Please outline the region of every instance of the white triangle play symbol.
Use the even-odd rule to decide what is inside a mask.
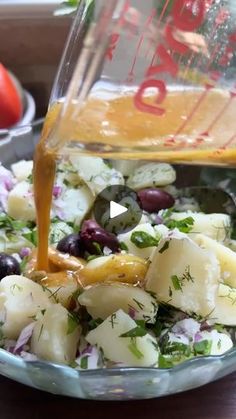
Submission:
[[[110,201],[110,218],[112,219],[128,211],[129,210],[125,207],[113,201]]]

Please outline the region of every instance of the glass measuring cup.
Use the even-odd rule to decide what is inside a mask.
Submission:
[[[234,0],[109,0],[90,1],[82,0],[80,4],[63,58],[53,91],[44,131],[47,137],[47,147],[59,154],[70,153],[89,153],[111,158],[136,159],[140,158],[180,162],[216,164],[236,164],[236,124],[235,120],[236,104],[236,8]]]

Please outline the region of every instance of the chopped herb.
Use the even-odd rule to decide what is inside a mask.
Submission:
[[[138,337],[142,337],[146,335],[147,333],[147,332],[143,327],[139,326],[136,327],[130,330],[125,333],[121,334],[120,337],[124,337],[124,338],[128,337],[133,338]]]
[[[144,304],[143,304],[134,298],[133,299],[133,300],[136,304],[141,310],[144,308]]]
[[[97,319],[93,319],[88,322],[89,329],[91,329],[91,330],[96,328],[97,327],[102,323],[103,323],[103,319],[99,318]]]
[[[43,330],[44,325],[42,324],[40,329],[38,337],[38,342],[40,340]]]
[[[10,289],[12,294],[14,295],[14,291],[17,290],[20,292],[23,291],[23,288],[17,284],[16,283],[12,285],[11,285]]]
[[[159,250],[159,254],[160,252],[161,254],[165,252],[167,250],[168,250],[170,243],[170,241],[166,241],[162,248]]]
[[[109,320],[112,326],[113,329],[114,327],[114,325],[119,323],[115,322],[116,317],[116,313],[114,313],[111,315],[111,319]]]
[[[156,246],[159,244],[159,239],[154,238],[154,237],[147,233],[143,231],[135,231],[137,232],[133,232],[131,236],[131,242],[137,247],[142,249],[145,248]]]
[[[178,290],[182,291],[181,279],[176,275],[172,275],[174,276],[171,276],[171,280],[174,287],[174,289],[178,291]]]
[[[97,256],[99,255],[89,255],[86,260],[87,260],[87,262],[91,261],[99,257]]]
[[[202,340],[202,341],[194,343],[193,347],[195,355],[209,355],[211,350],[212,345],[212,341],[206,340]]]
[[[38,243],[37,232],[38,231],[34,230],[33,231],[26,233],[22,234],[23,237],[29,241],[36,247]]]
[[[174,229],[177,228],[180,232],[185,233],[189,233],[192,229],[194,224],[194,220],[192,217],[188,217],[186,218],[178,221],[176,220],[170,219],[166,222],[166,226],[170,229]]]
[[[92,242],[92,243],[94,247],[97,252],[98,255],[103,255],[102,249],[99,243],[95,242]]]
[[[76,329],[78,325],[78,321],[76,317],[70,313],[68,313],[68,318],[67,331],[67,335],[68,335],[74,332]]]
[[[41,312],[42,316],[43,314],[43,317],[46,311],[46,309],[42,309]]]
[[[145,328],[145,320],[135,320],[136,324],[140,327]]]
[[[163,322],[162,322],[158,319],[152,327],[152,331],[153,331],[156,337],[160,337],[162,331],[165,326],[164,326]]]
[[[128,348],[133,355],[138,359],[142,359],[144,357],[143,353],[139,350],[136,344],[135,339],[132,339],[130,345],[129,343]]]
[[[119,248],[122,250],[127,251],[129,251],[128,247],[124,242],[120,242],[119,244]]]
[[[168,342],[166,346],[164,347],[163,348],[163,352],[166,354],[176,354],[174,353],[180,354],[186,356],[190,356],[191,352],[191,348],[190,346],[180,342]]]
[[[80,367],[83,369],[87,369],[88,367],[88,356],[85,356],[81,358]]]
[[[27,256],[25,257],[24,257],[20,263],[20,268],[21,272],[24,272],[25,269],[29,260],[29,257]]]
[[[158,363],[158,367],[161,368],[172,368],[174,366],[172,361],[171,358],[172,357],[165,356],[160,354],[159,356]]]
[[[27,181],[31,184],[33,184],[33,175],[32,173],[30,174],[29,174],[28,178],[27,176]]]
[[[172,289],[169,285],[169,297],[172,297],[173,294]]]
[[[182,276],[180,277],[176,276],[178,275],[173,275],[171,276],[171,280],[175,290],[183,292],[183,286],[184,286],[186,281],[189,282],[194,282],[194,280],[192,276],[191,275],[190,270],[190,266],[188,265],[185,269],[185,270]]]
[[[64,185],[68,187],[69,185],[70,187],[70,182],[66,179],[64,179],[63,182]]]
[[[75,361],[73,361],[68,365],[72,368],[77,368],[78,366],[77,362]]]
[[[157,296],[155,292],[149,290],[145,290],[146,292],[147,293],[153,297],[155,299],[157,299]]]

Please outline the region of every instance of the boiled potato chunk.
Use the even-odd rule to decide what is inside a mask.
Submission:
[[[218,290],[216,299],[216,303],[215,310],[212,312],[210,317],[217,323],[221,323],[225,325],[230,325],[235,326],[236,324],[236,288],[232,288],[226,285],[222,284],[220,284]]]
[[[220,243],[219,243],[212,239],[202,234],[196,236],[194,240],[201,248],[205,249],[214,253],[218,260],[220,265],[222,282],[226,283],[226,284],[236,288],[236,253],[227,247]]]
[[[162,240],[155,252],[146,277],[146,289],[155,293],[158,301],[163,302],[167,302],[171,305],[184,311],[190,313],[195,313],[202,316],[208,315],[215,307],[215,299],[218,283],[220,279],[220,269],[218,261],[215,255],[201,248],[185,235],[166,240]]]
[[[118,171],[111,167],[107,164],[99,157],[93,157],[70,155],[70,161],[74,167],[78,172],[79,177],[86,183],[94,195],[98,194],[105,188],[109,185],[123,185],[124,183],[123,175]]]
[[[158,351],[156,347],[156,339],[147,333],[145,336],[132,338],[130,337],[121,337],[121,335],[137,327],[136,322],[129,316],[120,309],[109,317],[101,324],[96,328],[87,334],[86,339],[91,345],[95,345],[99,348],[102,348],[105,357],[111,361],[124,364],[130,366],[140,366],[147,367],[156,365],[158,362]]]
[[[60,205],[59,203],[61,217],[68,222],[74,222],[78,225],[81,223],[86,215],[91,209],[94,202],[94,197],[89,189],[86,185],[82,185],[76,189],[72,188],[68,188],[64,189],[60,198]],[[54,209],[54,205],[58,205],[59,198],[53,202],[52,208]]]
[[[201,332],[202,340],[206,340],[211,341],[212,345],[211,346],[210,355],[215,355],[213,356],[221,355],[228,351],[229,350],[233,347],[233,343],[231,339],[228,335],[224,333],[220,333],[215,330],[210,331],[212,332],[206,331]]]
[[[18,182],[26,180],[32,174],[33,168],[33,162],[32,160],[28,161],[24,160],[22,160],[13,164],[12,163],[11,169]]]
[[[114,281],[125,283],[137,284],[144,281],[148,266],[145,260],[132,255],[124,254],[118,254],[114,255],[106,256],[99,257],[91,261],[80,271],[79,275],[79,279],[82,285],[85,286],[99,282]]]
[[[81,305],[85,306],[90,315],[95,319],[100,318],[104,320],[113,313],[120,309],[121,309],[128,314],[132,312],[133,316],[136,320],[144,320],[150,323],[154,323],[158,307],[155,299],[149,294],[142,289],[131,285],[119,283],[113,283],[109,284],[105,283],[103,284],[98,284],[88,288],[79,296],[78,300]]]
[[[71,316],[67,310],[59,304],[55,304],[47,309],[44,314],[40,316],[40,319],[36,321],[31,340],[31,351],[39,357],[48,361],[61,363],[62,364],[70,364],[75,358],[79,339],[81,331],[81,328],[77,325],[71,328],[70,326]]]
[[[127,184],[131,189],[138,190],[148,187],[157,186],[165,186],[175,182],[176,178],[176,173],[174,169],[171,165],[164,163],[147,163],[135,169],[133,174],[129,176],[128,181],[127,179]]]
[[[45,309],[53,304],[50,298],[50,294],[46,291],[38,284],[29,279],[22,276],[12,275],[13,276],[8,276],[2,279],[0,283],[0,311],[5,319],[2,329],[5,336],[10,339],[17,339],[22,329],[32,322],[32,318],[40,311]]]
[[[218,241],[222,242],[229,238],[230,230],[231,225],[230,216],[226,214],[210,214],[200,213],[189,211],[186,212],[172,213],[170,218],[179,221],[188,217],[192,217],[194,221],[194,224],[190,233],[190,234],[197,233],[202,233]]]
[[[46,276],[48,277],[41,279],[40,284],[48,289],[51,293],[52,297],[54,301],[58,302],[65,307],[68,308],[70,307],[70,304],[73,298],[73,294],[77,292],[78,288],[78,284],[76,279],[74,275],[69,272],[63,271],[61,272],[51,273]]]
[[[33,196],[32,191],[32,186],[26,181],[22,181],[17,184],[10,192],[8,197],[7,210],[7,214],[13,218],[24,221],[35,221],[36,215]]]

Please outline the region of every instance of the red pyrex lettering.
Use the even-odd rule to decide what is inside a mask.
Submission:
[[[175,39],[173,34],[174,30],[189,31],[194,31],[200,27],[204,20],[206,9],[206,5],[204,0],[179,0],[175,0],[172,8],[171,19],[167,22],[164,33],[164,37],[169,47],[166,47],[161,43],[157,46],[155,54],[159,59],[159,65],[151,65],[147,70],[145,75],[146,77],[145,81],[141,84],[134,98],[134,103],[137,109],[143,112],[147,112],[159,116],[164,115],[165,110],[159,106],[165,100],[167,93],[166,84],[164,80],[158,80],[153,77],[157,76],[160,73],[164,73],[169,74],[174,77],[178,74],[179,67],[169,49],[170,48],[172,52],[176,52],[184,55],[189,52],[189,47]],[[148,89],[153,89],[157,92],[152,102],[146,100]]]

